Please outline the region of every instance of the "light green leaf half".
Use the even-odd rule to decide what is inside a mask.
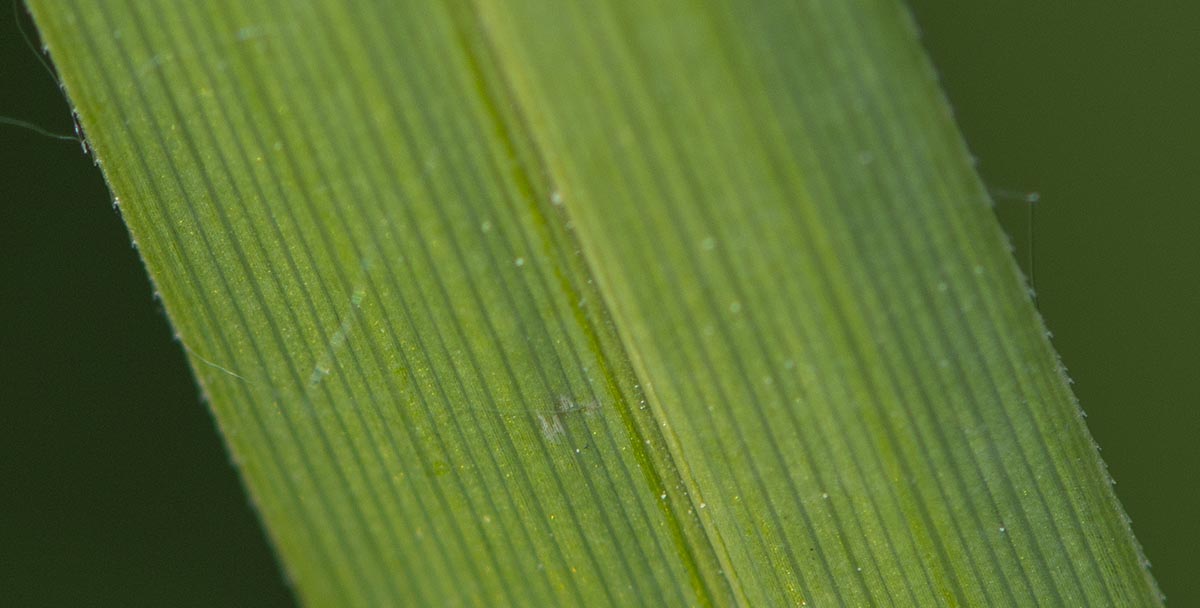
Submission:
[[[905,10],[894,0],[834,2],[743,1],[480,2],[55,2],[36,0],[33,10],[97,156],[300,599],[312,605],[716,606],[1157,605],[1158,594],[1001,235]]]

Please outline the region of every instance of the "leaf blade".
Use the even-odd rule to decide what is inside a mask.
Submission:
[[[645,7],[619,4],[547,14],[537,2],[465,7],[217,4],[160,10],[136,3],[37,15],[49,41],[83,40],[87,57],[55,53],[100,157],[120,168],[106,173],[277,544],[307,600],[316,603],[674,604],[804,602],[1018,603],[1027,596],[1068,601],[1152,598],[1153,589],[1028,303],[935,88],[900,86],[929,70],[891,3],[775,15],[681,2]],[[1061,428],[1069,444],[1052,447],[1044,437]],[[834,163],[808,142],[833,144]],[[854,114],[838,107],[857,100],[869,107]]]

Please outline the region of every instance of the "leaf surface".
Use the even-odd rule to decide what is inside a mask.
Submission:
[[[318,1],[33,3],[36,16],[96,154],[300,598],[313,605],[1156,605],[1160,599],[1014,264],[903,7],[890,0],[798,4],[770,1],[367,3]]]

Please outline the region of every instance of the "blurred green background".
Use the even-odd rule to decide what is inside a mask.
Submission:
[[[1200,428],[1200,273],[1200,3],[1074,3],[1021,0],[999,3],[911,0],[911,6],[986,184],[997,191],[1040,192],[1032,226],[1024,203],[1002,199],[996,208],[1024,268],[1033,258],[1039,303],[1133,524],[1171,606],[1200,605],[1200,581],[1194,572],[1194,549],[1200,545],[1200,451],[1194,447]],[[282,606],[294,603],[157,300],[98,171],[76,145],[0,125],[0,503],[0,606]],[[19,35],[13,17],[0,14],[0,115],[21,118],[67,134],[73,129],[67,103]]]

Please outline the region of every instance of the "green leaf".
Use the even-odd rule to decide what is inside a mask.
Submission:
[[[1003,239],[904,8],[892,0],[796,4],[773,1],[347,3],[336,2],[38,2],[33,10],[85,130],[279,554],[303,601],[317,605],[1158,605],[1160,598]]]

